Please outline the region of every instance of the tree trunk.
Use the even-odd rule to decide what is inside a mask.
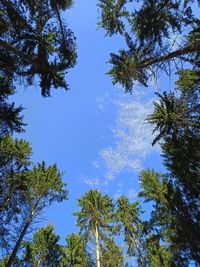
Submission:
[[[95,234],[96,248],[96,267],[100,267],[100,250],[99,239],[99,235],[98,226],[96,222],[95,229]]]
[[[11,254],[8,260],[8,264],[7,262],[6,267],[11,267],[13,263],[15,258],[20,246],[23,239],[25,235],[27,230],[29,227],[32,220],[32,216],[29,216],[25,225],[21,232],[19,237]]]
[[[145,265],[142,254],[140,250],[139,246],[134,234],[132,233],[133,242],[134,242],[136,248],[138,253],[139,259],[140,262],[142,267],[145,267]]]
[[[200,44],[198,43],[197,43],[185,47],[181,49],[179,49],[167,54],[160,57],[158,57],[146,59],[142,62],[140,64],[140,68],[145,68],[154,64],[169,60],[174,58],[182,56],[187,54],[192,53],[199,51],[200,51]]]
[[[39,196],[32,208],[30,212],[30,214],[26,221],[26,222],[19,236],[12,252],[10,256],[9,255],[8,264],[7,262],[6,267],[11,267],[15,259],[17,253],[20,247],[22,241],[34,217],[38,207],[38,205],[42,196]]]

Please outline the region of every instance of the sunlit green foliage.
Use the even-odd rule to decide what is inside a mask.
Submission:
[[[120,34],[124,39],[128,49],[121,49],[118,54],[112,53],[109,61],[112,67],[109,73],[113,79],[113,83],[121,83],[127,92],[131,92],[134,84],[137,81],[146,87],[149,78],[162,70],[168,74],[171,73],[171,66],[177,68],[178,63],[186,61],[192,63],[196,55],[200,51],[199,40],[199,19],[193,12],[191,5],[194,1],[175,1],[171,0],[163,1],[155,1],[111,0],[99,0],[98,4],[100,11],[100,18],[99,25],[105,30],[108,35]]]
[[[86,266],[90,267],[94,266],[94,262],[93,264],[91,257],[87,251],[86,248],[86,244],[84,244],[83,239],[80,235],[72,233],[73,234],[68,235],[66,239],[67,244],[63,248],[63,257],[62,261],[60,265],[62,267],[79,267]]]
[[[101,265],[104,267],[123,267],[124,261],[123,257],[122,248],[117,245],[114,240],[110,239],[107,239],[105,243],[101,246]]]
[[[145,255],[145,259],[147,266],[188,266],[189,262],[189,258],[185,257],[182,253],[180,245],[173,242],[173,239],[175,234],[176,228],[174,224],[175,221],[172,212],[170,208],[170,203],[168,197],[168,176],[158,173],[153,170],[148,169],[147,171],[142,171],[140,175],[141,187],[141,191],[138,195],[144,198],[144,201],[152,203],[152,210],[150,218],[148,221],[144,222],[144,229],[143,233],[142,244],[144,251]]]
[[[60,262],[61,262],[62,254],[61,246],[58,244],[59,238],[54,232],[54,229],[52,224],[50,224],[45,227],[40,229],[34,234],[33,239],[30,243],[30,241],[23,242],[23,246],[25,250],[23,257],[23,266],[38,266],[43,267],[47,266],[52,267],[59,266]]]
[[[139,204],[139,202],[136,202],[130,203],[128,198],[124,196],[119,197],[117,200],[116,221],[121,232],[125,242],[127,246],[127,253],[130,257],[138,255],[137,256],[138,261],[140,265],[141,266],[145,266],[144,260],[143,258],[141,245],[140,240],[142,232],[142,227],[143,229],[141,218],[140,220],[141,210]]]
[[[21,243],[30,227],[39,217],[46,207],[50,206],[54,201],[61,202],[67,198],[67,191],[64,184],[61,179],[61,174],[55,165],[46,167],[44,162],[36,165],[31,168],[30,156],[31,150],[30,145],[26,142],[22,140],[14,140],[9,137],[4,137],[1,141],[1,147],[0,145],[2,161],[1,162],[1,185],[0,214],[1,222],[0,226],[1,236],[0,242],[2,251],[4,250],[8,256],[8,262],[7,266],[11,266],[15,261],[16,256],[21,246]]]
[[[79,226],[81,235],[87,244],[90,241],[94,240],[95,244],[96,258],[97,267],[100,266],[101,250],[101,245],[109,236],[109,234],[112,234],[113,228],[113,218],[114,206],[111,197],[108,195],[102,195],[100,191],[96,190],[90,190],[82,197],[78,201],[78,205],[81,210],[73,214],[77,216],[77,226]]]

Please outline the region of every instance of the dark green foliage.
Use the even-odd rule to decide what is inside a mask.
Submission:
[[[0,138],[0,212],[1,224],[0,228],[1,234],[1,247],[3,247],[4,237],[4,233],[7,234],[6,225],[10,225],[9,224],[11,220],[17,220],[17,216],[20,210],[20,206],[23,201],[23,197],[21,193],[26,187],[25,183],[27,170],[30,165],[30,157],[32,152],[29,143],[23,140],[13,139],[9,136],[5,136],[2,138]]]
[[[145,265],[144,260],[142,254],[142,250],[140,242],[142,231],[143,225],[142,227],[142,222],[140,218],[141,212],[141,210],[139,206],[139,202],[136,202],[130,203],[127,197],[123,196],[122,196],[117,200],[116,221],[118,224],[121,233],[127,246],[127,253],[129,257],[136,256],[140,265],[144,267]]]
[[[131,32],[135,34],[141,43],[147,42],[148,43],[162,43],[162,37],[169,37],[170,30],[172,29],[173,31],[180,30],[182,21],[185,15],[182,11],[178,10],[181,4],[177,1],[148,1],[144,0],[141,4],[138,9],[136,8],[137,4],[135,3],[140,1],[126,0],[119,0],[115,1],[111,0],[99,0],[99,6],[102,11],[102,16],[100,24],[106,30],[109,35],[112,35],[116,33],[125,34],[126,30],[126,26],[125,20],[129,23],[131,28]],[[186,10],[184,10],[188,16],[189,12]]]
[[[61,179],[62,174],[58,170],[56,165],[46,167],[45,162],[35,165],[30,161],[31,151],[29,143],[22,140],[13,139],[7,134],[12,134],[15,132],[22,132],[25,125],[21,113],[23,109],[21,106],[16,107],[14,103],[9,103],[9,98],[16,90],[16,81],[20,79],[28,85],[33,84],[34,80],[39,81],[41,91],[43,96],[50,96],[50,92],[51,88],[68,88],[65,76],[69,68],[72,68],[76,62],[76,51],[75,38],[72,31],[63,24],[60,12],[64,11],[71,7],[73,1],[69,0],[56,0],[36,1],[22,0],[18,1],[14,0],[0,0],[0,117],[0,232],[0,236],[1,256],[3,256],[7,267],[12,266],[20,266],[21,264],[17,256],[25,236],[30,229],[31,225],[35,223],[36,218],[39,219],[42,212],[55,201],[60,202],[67,199],[67,191],[64,184]],[[27,243],[27,251],[31,252],[33,262],[36,252],[31,245]],[[56,266],[56,252],[52,250],[55,262],[51,264],[45,262],[43,266]],[[41,232],[35,235],[36,240],[40,236]],[[48,244],[44,243],[42,248],[37,249],[44,249]],[[32,263],[27,261],[28,265],[32,266]],[[53,228],[48,230],[52,232]],[[53,261],[53,255],[50,260]],[[48,237],[43,236],[44,239]]]
[[[73,234],[68,235],[66,239],[67,244],[64,248],[63,246],[63,258],[60,266],[65,267],[80,267],[85,266],[90,267],[94,266],[94,264],[91,259],[91,257],[86,250],[86,248],[85,244],[84,244],[81,236],[77,234],[71,233]]]
[[[67,197],[67,192],[65,186],[61,179],[61,174],[55,165],[46,167],[44,162],[36,165],[32,168],[30,160],[31,149],[28,142],[21,140],[13,140],[10,136],[5,136],[0,139],[1,143],[0,144],[1,157],[0,162],[0,174],[1,184],[0,189],[1,193],[0,202],[0,229],[1,235],[0,242],[2,251],[8,255],[8,266],[11,266],[15,261],[17,253],[21,245],[21,243],[28,230],[38,216],[40,216],[42,211],[54,202],[59,202],[65,200]]]
[[[187,266],[188,263],[187,262],[186,265],[183,265],[186,263],[181,262],[182,263],[177,264],[174,262],[172,262],[172,253],[167,246],[162,244],[162,242],[159,237],[159,235],[148,234],[150,235],[148,236],[147,237],[146,235],[144,245],[143,243],[145,254],[146,266],[156,267],[159,266],[166,267],[179,266]]]
[[[34,81],[39,81],[41,92],[44,97],[50,96],[50,92],[51,88],[61,88],[68,89],[68,85],[65,79],[68,69],[72,68],[76,63],[76,49],[75,38],[72,31],[64,25],[60,13],[70,8],[73,2],[72,0],[47,0],[43,1],[35,0],[36,1],[22,0],[18,1],[14,0],[1,0],[0,3],[0,136],[6,134],[16,132],[22,132],[25,125],[22,121],[23,117],[20,113],[24,109],[20,106],[16,107],[14,103],[9,103],[8,99],[16,90],[16,83],[17,79],[28,85],[32,85]]]
[[[52,9],[56,10],[58,8],[62,10],[65,10],[71,8],[73,4],[73,0],[50,0],[50,2]]]
[[[199,154],[198,149],[200,129],[199,121],[200,117],[199,92],[199,82],[197,74],[197,71],[189,70],[183,70],[180,74],[180,78],[177,82],[179,93],[179,97],[175,97],[174,93],[166,93],[162,96],[160,96],[160,100],[155,106],[154,112],[148,118],[149,122],[156,125],[155,131],[156,129],[159,133],[159,138],[164,142],[162,147],[166,165],[170,171],[174,176],[178,176],[180,180],[185,180],[187,172],[190,179],[190,185],[192,185],[192,178],[194,175],[198,176]],[[194,182],[198,189],[198,181],[197,176]],[[178,173],[177,169],[180,171],[185,172],[185,174]],[[182,167],[180,166],[184,160]],[[189,188],[189,184],[185,187]]]
[[[200,66],[196,66],[195,69],[184,69],[180,71],[179,72],[179,78],[176,82],[178,89],[185,100],[186,102],[187,100],[187,105],[191,107],[194,111],[195,112],[199,112],[199,102],[200,82],[200,70],[199,68]]]
[[[184,266],[188,266],[190,258],[185,255],[185,251],[182,250],[182,244],[179,242],[174,242],[174,237],[176,234],[176,219],[170,207],[170,202],[168,198],[169,194],[172,198],[172,192],[169,193],[168,185],[169,181],[168,177],[149,169],[145,171],[142,171],[140,176],[141,186],[141,191],[139,195],[144,198],[144,200],[153,204],[153,211],[152,209],[150,220],[144,223],[144,229],[142,242],[144,250],[146,262],[147,266]]]
[[[119,18],[125,17],[126,19],[130,14],[126,8],[126,4],[130,2],[133,2],[133,0],[120,0],[116,1],[110,0],[100,0],[98,4],[98,5],[102,11],[101,16],[101,20],[99,24],[101,26],[106,29],[108,35],[112,35],[118,33],[123,34],[125,29],[125,25],[123,21]]]
[[[60,263],[62,258],[62,253],[61,246],[58,244],[59,238],[54,232],[54,230],[53,225],[50,224],[46,226],[46,227],[38,229],[36,233],[33,235],[33,239],[32,242],[27,241],[23,243],[23,248],[24,246],[25,250],[23,257],[23,266],[34,266],[47,267],[45,266],[52,267],[59,266]]]
[[[131,52],[123,50],[120,50],[118,55],[112,53],[110,57],[109,63],[113,64],[113,68],[107,73],[112,76],[113,80],[113,84],[120,82],[125,89],[126,92],[131,92],[135,80],[139,81],[142,85],[147,86],[147,82],[148,78],[147,74],[143,69],[139,67],[140,65],[139,58],[143,53],[144,57],[145,55],[144,51],[139,51],[139,49],[134,49],[133,47]]]
[[[200,263],[199,244],[200,234],[200,212],[199,208],[200,190],[200,127],[199,120],[200,116],[199,95],[199,77],[198,75],[199,70],[182,70],[179,74],[181,78],[177,81],[176,96],[173,92],[158,94],[159,102],[154,102],[154,112],[148,117],[148,121],[156,126],[154,131],[158,134],[153,143],[160,141],[165,166],[168,172],[166,176],[149,170],[142,172],[140,177],[142,190],[140,194],[145,200],[153,202],[153,209],[150,220],[146,225],[146,230],[147,235],[144,238],[144,248],[146,248],[147,257],[149,262],[153,261],[153,266],[188,266],[191,260],[198,266]],[[155,251],[159,252],[156,255]],[[158,265],[158,260],[161,261]]]
[[[101,251],[101,266],[104,267],[123,267],[124,260],[123,259],[122,248],[117,245],[112,239],[107,239],[107,240],[103,246],[102,244]]]
[[[175,218],[176,234],[174,237],[174,243],[180,243],[183,250],[188,251],[190,257],[200,263],[199,244],[200,234],[200,226],[199,222],[200,216],[199,204],[200,192],[200,154],[199,150],[200,142],[199,136],[192,134],[185,133],[185,134],[175,140],[168,139],[163,146],[165,164],[170,173],[170,181],[168,187],[168,200],[170,204],[170,208]]]
[[[24,117],[20,115],[20,112],[24,109],[20,106],[16,107],[14,103],[8,103],[8,97],[14,94],[14,89],[12,85],[12,81],[7,77],[8,78],[2,77],[0,75],[0,137],[6,134],[11,134],[14,132],[22,132],[25,125],[22,120],[23,118]]]
[[[178,247],[180,255],[186,259],[191,259],[200,264],[199,244],[200,234],[200,212],[199,208],[200,190],[200,125],[199,84],[199,69],[191,70],[183,70],[179,72],[180,78],[176,83],[178,87],[176,88],[177,92],[177,96],[171,92],[159,95],[159,102],[155,103],[155,108],[153,113],[148,118],[148,122],[155,124],[155,130],[158,134],[154,143],[160,140],[161,144],[162,152],[164,163],[168,171],[167,185],[165,195],[166,207],[171,216],[171,220],[170,224],[173,230],[173,234],[170,238],[172,247]]]
[[[152,74],[154,75],[164,70],[167,74],[171,73],[171,66],[177,68],[179,62],[188,62],[192,63],[199,58],[199,53],[200,49],[199,42],[199,20],[193,13],[191,6],[192,1],[182,2],[184,1],[174,1],[168,0],[164,1],[146,0],[142,1],[122,0],[99,0],[98,4],[101,14],[99,25],[105,29],[108,35],[118,34],[122,35],[127,45],[127,49],[120,50],[118,54],[111,53],[111,57],[109,61],[112,67],[109,73],[113,79],[113,83],[121,83],[127,92],[131,92],[135,81],[146,86],[149,78]],[[173,38],[178,35],[181,36],[177,42]],[[183,36],[187,31],[188,35]]]
[[[60,14],[60,9],[65,10],[71,6],[72,1],[50,1],[46,0],[42,2],[38,0],[32,1],[0,0],[0,24],[4,25],[4,26],[0,34],[0,45],[1,49],[0,56],[0,69],[4,72],[0,75],[8,75],[13,79],[16,77],[23,77],[29,85],[32,84],[35,76],[39,77],[39,81],[43,97],[44,96],[50,96],[50,89],[59,87],[69,89],[64,77],[68,69],[73,67],[76,62],[76,54],[75,39],[72,31],[63,24]]]
[[[180,1],[172,1],[168,0],[164,1],[150,1],[144,0],[140,10],[135,12],[133,20],[132,31],[135,32],[138,39],[142,44],[146,43],[150,44],[152,43],[162,45],[164,37],[169,38],[171,29],[173,32],[181,30],[181,24],[184,17],[184,13],[180,9]]]
[[[191,95],[191,91],[190,93],[189,90],[187,94],[183,93],[181,96],[177,96],[172,92],[166,93],[165,91],[162,95],[158,93],[157,94],[159,98],[159,102],[154,102],[154,107],[155,105],[154,112],[148,116],[147,121],[152,124],[156,125],[154,132],[159,132],[159,133],[153,142],[153,145],[161,139],[165,138],[170,136],[172,138],[184,132],[182,131],[189,131],[196,130],[200,129],[199,122],[200,117],[199,115],[200,107],[198,103],[194,103],[194,99],[191,104],[188,100],[188,93]]]

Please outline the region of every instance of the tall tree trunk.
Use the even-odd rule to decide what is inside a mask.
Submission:
[[[12,252],[10,256],[9,255],[8,264],[7,262],[6,267],[11,267],[15,259],[17,253],[20,247],[22,241],[32,221],[33,220],[38,207],[38,205],[42,196],[43,195],[40,195],[33,206],[30,212],[30,214],[27,219],[25,224],[19,236]]]
[[[96,267],[100,267],[100,252],[99,237],[99,232],[97,222],[95,225],[95,234],[96,248]]]
[[[28,216],[30,217],[28,218],[26,223],[21,232],[19,237],[11,254],[8,260],[8,264],[7,262],[6,267],[11,267],[15,259],[16,255],[18,251],[22,241],[30,225],[32,220],[32,216]]]
[[[139,257],[139,261],[142,267],[145,267],[145,265],[142,254],[139,247],[138,241],[137,241],[135,236],[132,232],[132,238],[134,243]]]

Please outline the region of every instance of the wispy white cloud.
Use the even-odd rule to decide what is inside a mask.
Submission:
[[[100,151],[100,155],[104,163],[106,170],[106,175],[105,175],[108,180],[112,180],[120,173],[125,169],[129,169],[135,172],[139,172],[142,168],[142,161],[150,154],[156,151],[158,148],[151,145],[153,140],[152,131],[153,130],[152,126],[146,123],[145,120],[151,112],[153,108],[153,100],[151,99],[147,101],[141,101],[140,97],[133,97],[133,100],[122,99],[118,99],[115,103],[118,108],[118,113],[117,118],[112,128],[114,141],[114,146],[109,146],[105,148]]]
[[[100,184],[100,179],[98,178],[94,178],[84,177],[82,180],[83,182],[89,186],[95,187],[93,186],[99,186]]]
[[[91,178],[87,176],[85,176],[81,178],[81,182],[91,187],[99,188],[106,187],[108,184],[108,180],[104,178],[97,178],[95,177]]]
[[[105,111],[106,106],[109,102],[110,97],[109,94],[110,93],[106,93],[102,96],[96,97],[96,102],[98,111],[103,112]]]
[[[93,167],[96,169],[97,176],[91,178],[86,176],[82,181],[89,186],[101,188],[104,190],[109,190],[109,185],[111,185],[118,188],[114,198],[119,197],[123,193],[129,196],[129,198],[133,200],[137,197],[137,193],[133,190],[126,191],[123,183],[114,184],[112,181],[124,172],[132,173],[133,177],[137,177],[138,173],[143,169],[143,164],[146,157],[155,152],[159,151],[158,147],[152,147],[152,142],[154,138],[152,135],[153,127],[145,121],[146,117],[153,111],[153,102],[152,93],[150,97],[139,88],[133,92],[133,95],[128,97],[118,91],[114,98],[109,96],[111,95],[106,94],[101,97],[97,98],[97,105],[100,112],[104,112],[106,107],[112,104],[112,111],[117,112],[115,116],[116,118],[110,127],[111,131],[111,136],[102,137],[109,141],[112,140],[108,145],[99,151],[99,157],[92,162]],[[100,179],[96,177],[102,177]]]

